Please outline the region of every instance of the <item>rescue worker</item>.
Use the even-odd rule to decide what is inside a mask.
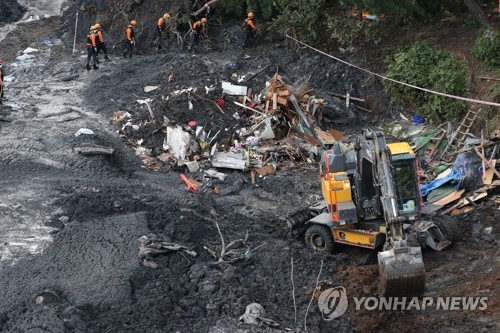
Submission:
[[[95,26],[91,26],[89,32],[87,36],[87,52],[88,50],[87,64],[86,66],[87,70],[91,70],[90,64],[91,60],[92,62],[93,69],[98,69],[97,64],[97,34],[95,28]]]
[[[154,42],[158,49],[162,49],[162,32],[163,32],[167,27],[168,29],[170,24],[167,24],[167,22],[170,18],[170,14],[168,13],[164,13],[163,17],[160,18],[157,23],[154,34]],[[168,35],[168,31],[167,29],[167,33]]]
[[[98,23],[94,25],[95,29],[97,32],[97,38],[96,43],[97,41],[97,47],[96,62],[99,63],[99,61],[98,57],[101,50],[103,51],[105,60],[109,60],[109,58],[107,54],[107,49],[105,45],[104,39],[102,31],[102,26]]]
[[[1,105],[3,100],[4,94],[4,74],[3,65],[3,61],[4,60],[0,59],[0,105]]]
[[[206,36],[207,28],[207,18],[202,18],[201,20],[194,23],[192,29],[190,36],[190,43],[188,51],[189,50],[193,50],[195,45],[197,45],[199,38],[201,34],[205,34]]]
[[[125,51],[122,56],[126,58],[127,54],[129,55],[129,58],[132,58],[133,49],[135,44],[136,44],[135,33],[134,27],[138,24],[135,20],[132,20],[126,29],[126,41],[127,45]]]
[[[243,46],[244,48],[249,46],[253,41],[254,37],[254,31],[257,29],[253,22],[254,20],[254,13],[250,12],[244,22],[242,26],[242,30],[243,29],[245,34],[244,37],[244,41]]]

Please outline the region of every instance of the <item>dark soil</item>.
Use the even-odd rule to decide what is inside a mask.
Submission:
[[[18,4],[16,0],[3,0],[0,4],[0,26],[7,23],[15,22],[22,18],[23,15],[26,10]]]

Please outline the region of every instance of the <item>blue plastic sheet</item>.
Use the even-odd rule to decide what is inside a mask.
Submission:
[[[415,115],[411,117],[412,122],[417,123],[415,124],[420,124],[425,122],[425,119],[423,117],[416,115]]]
[[[453,165],[451,172],[446,177],[435,179],[431,182],[429,184],[423,185],[421,187],[422,196],[426,197],[429,193],[431,191],[453,180],[457,181],[457,185],[454,187],[457,192],[461,187],[464,179],[469,169],[470,159],[469,155],[464,153],[460,153],[457,157]]]

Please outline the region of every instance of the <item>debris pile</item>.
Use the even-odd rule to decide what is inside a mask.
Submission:
[[[198,174],[198,177],[181,177],[192,193],[215,178],[223,182],[223,169],[229,169],[249,172],[252,183],[256,183],[256,177],[262,177],[274,173],[277,169],[287,170],[296,168],[313,167],[321,150],[338,141],[346,138],[341,132],[331,129],[324,131],[317,125],[322,123],[322,110],[329,102],[312,95],[308,77],[293,85],[286,84],[280,75],[275,74],[262,90],[254,93],[252,88],[248,86],[248,79],[238,78],[234,82],[222,81],[219,89],[213,86],[175,90],[166,96],[161,94],[161,100],[179,104],[182,100],[191,115],[197,112],[193,102],[200,100],[206,108],[210,107],[216,112],[211,118],[223,118],[225,126],[220,128],[214,127],[214,121],[205,121],[207,113],[200,114],[200,118],[182,123],[171,115],[162,114],[152,98],[137,100],[137,113],[131,110],[120,110],[114,113],[111,121],[117,128],[117,133],[124,138],[133,146],[148,170],[175,170],[186,173]],[[144,92],[162,91],[159,87],[146,86]],[[150,139],[158,134],[163,136],[162,141]],[[204,98],[197,90],[204,90]]]
[[[446,214],[457,215],[467,213],[482,205],[500,205],[500,199],[498,195],[500,183],[500,174],[498,160],[500,160],[500,131],[496,130],[488,139],[476,137],[469,132],[478,113],[469,111],[460,123],[457,129],[453,131],[450,125],[431,128],[420,121],[416,124],[414,116],[412,125],[407,118],[394,127],[393,134],[405,137],[410,143],[418,157],[420,166],[421,189],[424,200],[424,212],[428,214]]]

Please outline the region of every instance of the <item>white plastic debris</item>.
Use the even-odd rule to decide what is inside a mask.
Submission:
[[[185,164],[187,167],[190,173],[196,173],[199,169],[200,167],[198,162],[196,161],[188,161],[190,162],[186,162]]]
[[[20,56],[18,56],[17,55],[16,60],[20,61],[24,61],[35,58],[35,56],[28,54],[24,54]]]
[[[234,85],[229,82],[227,82],[223,81],[222,84],[223,93],[231,95],[246,96],[247,94],[247,89],[249,89],[245,86]]]
[[[143,104],[147,104],[152,102],[153,100],[150,98],[148,98],[144,100],[136,100],[136,102],[142,105]]]
[[[212,84],[210,87],[205,86],[206,93],[208,96],[208,93],[215,90],[215,88]]]
[[[37,15],[33,16],[29,16],[29,18],[25,21],[26,23],[40,20],[40,17]]]
[[[33,52],[37,52],[40,50],[33,48],[30,47],[26,48],[23,52],[24,54],[35,53]]]
[[[188,102],[188,106],[189,110],[193,110],[193,105],[191,101],[189,99]]]
[[[179,160],[181,159],[184,160],[191,144],[191,135],[183,130],[182,127],[178,125],[174,127],[167,127],[167,135],[164,143],[164,147],[168,145],[168,151],[173,154],[175,158]]]
[[[95,134],[94,131],[91,130],[86,128],[81,128],[74,134],[75,136],[76,137],[77,137],[83,134],[86,135],[93,135]]]
[[[16,78],[16,77],[12,75],[8,75],[10,76],[6,76],[4,79],[4,82],[13,82]]]
[[[144,88],[144,92],[147,92],[145,93],[158,89],[158,86],[145,86]]]

